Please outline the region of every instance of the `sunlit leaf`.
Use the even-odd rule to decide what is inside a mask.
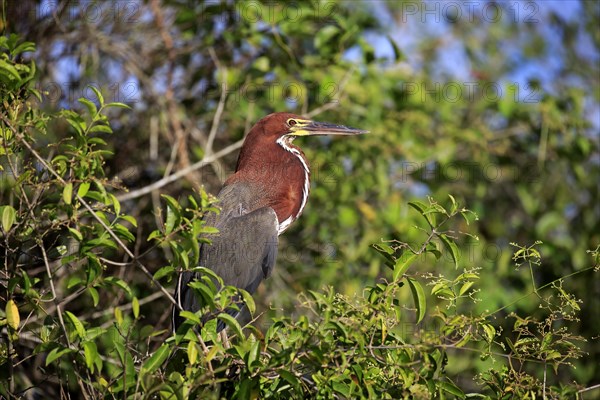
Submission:
[[[0,215],[2,219],[2,227],[4,231],[4,232],[8,232],[10,230],[14,223],[16,219],[16,211],[12,206],[9,205],[0,207],[1,213]]]
[[[137,319],[139,316],[140,306],[139,301],[137,297],[133,297],[132,302],[132,309],[134,317],[135,318]]]
[[[192,365],[196,364],[198,355],[198,348],[196,343],[192,341],[191,340],[188,344],[187,351],[188,360],[191,365]]]
[[[73,187],[73,183],[72,182],[68,182],[65,186],[63,190],[63,201],[67,204],[71,204]]]
[[[14,300],[10,299],[6,304],[5,309],[6,317],[9,328],[10,326],[14,330],[18,330],[20,323],[20,317],[18,308]]]

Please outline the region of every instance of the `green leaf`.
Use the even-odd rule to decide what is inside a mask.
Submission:
[[[253,66],[258,70],[262,72],[266,72],[270,70],[269,62],[269,58],[262,56],[263,57],[259,57],[254,61]],[[226,77],[223,78],[226,79]]]
[[[18,329],[20,322],[20,317],[18,308],[15,302],[11,298],[7,303],[5,307],[6,318],[8,326],[14,330]]]
[[[80,233],[77,229],[71,228],[69,227],[68,229],[76,240],[80,242],[83,240],[83,235],[82,237],[81,231]]]
[[[454,384],[453,382],[449,381],[438,381],[437,384],[438,388],[455,396],[460,399],[465,399],[465,395],[463,391]]]
[[[194,292],[201,300],[201,304],[208,306],[211,308],[215,307],[214,299],[215,293],[203,282],[198,281],[194,281],[188,284],[189,287],[193,288]]]
[[[47,366],[57,359],[68,353],[70,353],[74,352],[74,350],[60,346],[59,346],[50,351],[50,352],[46,358],[46,361],[45,365]]]
[[[4,231],[4,232],[8,232],[10,230],[16,219],[16,211],[12,206],[8,205],[2,207],[0,207],[2,211],[1,213],[2,223],[2,227]]]
[[[74,314],[69,311],[65,311],[65,313],[73,325],[78,335],[81,339],[85,339],[86,332],[84,326],[81,322]]]
[[[105,198],[104,197],[100,192],[96,191],[89,191],[86,193],[86,197],[99,202],[103,203]]]
[[[16,68],[2,59],[0,59],[0,71],[3,70],[7,71],[9,74],[13,76],[16,80],[20,81],[21,79],[20,75]]]
[[[87,109],[89,114],[93,117],[98,113],[96,105],[91,101],[85,98],[79,98],[78,101],[85,106],[86,106]]]
[[[251,294],[250,294],[246,291],[242,289],[239,290],[243,298],[244,302],[250,313],[250,315],[254,315],[256,308],[254,300]]]
[[[426,298],[425,293],[421,284],[416,280],[412,278],[406,278],[409,284],[417,312],[417,319],[416,323],[418,323],[424,318],[426,310]]]
[[[396,261],[394,268],[393,275],[393,280],[396,281],[402,278],[402,277],[406,271],[412,263],[418,256],[418,254],[415,254],[409,251],[405,251]]]
[[[390,35],[386,35],[388,41],[392,47],[394,54],[394,60],[397,62],[402,60],[405,59],[405,58],[402,52],[395,41],[394,40]]]
[[[63,113],[67,121],[72,128],[76,131],[79,136],[83,136],[87,125],[86,124],[81,117],[81,116],[69,110]]]
[[[83,342],[84,354],[86,365],[90,371],[94,372],[94,366],[98,357],[97,347],[95,343],[90,341],[85,341],[87,342]]]
[[[26,52],[31,52],[35,51],[35,44],[32,42],[26,41],[21,43],[17,46],[11,51],[11,55],[14,56]]]
[[[247,353],[246,356],[246,361],[248,368],[251,373],[255,368],[252,367],[256,364],[261,364],[259,363],[260,349],[260,342],[256,340],[252,342],[250,349]]]
[[[176,269],[172,266],[166,266],[159,269],[159,270],[155,272],[154,277],[157,280],[159,280],[164,277],[172,274],[175,270]]]
[[[78,196],[80,197],[84,197],[87,193],[88,192],[91,185],[91,183],[89,182],[82,182],[79,186],[77,193]]]
[[[279,375],[286,381],[292,385],[295,389],[295,390],[299,390],[301,382],[300,381],[298,377],[297,377],[292,373],[286,370],[283,370],[283,369],[278,371]]]
[[[107,145],[106,141],[99,137],[93,137],[88,140],[89,145],[90,144],[96,144],[104,146]],[[111,132],[112,134],[112,131]]]
[[[62,196],[65,203],[70,205],[72,200],[73,184],[74,183],[70,182],[68,183],[67,183],[63,190]]]
[[[136,319],[139,317],[139,307],[140,309],[139,301],[137,297],[133,297],[132,302],[132,309],[135,320]]]
[[[177,201],[173,197],[163,194],[162,197],[166,200],[167,204],[167,216],[165,224],[165,232],[167,235],[171,233],[175,227],[179,224],[181,217],[181,210],[179,205]]]
[[[326,45],[333,47],[332,43],[335,43],[331,40],[340,32],[339,28],[334,25],[326,25],[321,29],[319,30],[315,36],[314,43],[315,43],[315,47],[320,49]]]
[[[110,239],[106,238],[99,238],[97,239],[92,239],[86,242],[86,244],[88,248],[101,247],[109,247],[114,249],[118,249],[118,247],[114,241]],[[102,213],[96,213],[99,217]]]
[[[219,232],[218,228],[210,226],[203,226],[199,233],[206,234],[214,234],[219,233]]]
[[[412,201],[408,203],[410,207],[411,207],[419,212],[426,220],[431,227],[435,226],[435,221],[434,217],[431,213],[430,215],[431,209],[431,208],[425,204],[419,201]]]
[[[121,218],[121,219],[126,221],[130,223],[132,226],[137,227],[137,223],[136,219],[132,216],[128,215],[123,215],[119,217]]]
[[[460,256],[459,250],[456,244],[453,240],[451,240],[444,234],[440,234],[439,236],[444,246],[451,256],[454,263],[456,269],[458,267],[458,263]]]
[[[426,247],[425,250],[427,253],[432,254],[435,256],[436,260],[438,260],[442,257],[442,253],[439,251],[437,246],[435,242],[429,242]]]
[[[90,87],[98,99],[99,103],[101,107],[104,106],[104,99],[101,93],[97,88],[92,85],[87,86]]]
[[[88,287],[88,289],[87,290],[92,299],[94,307],[95,307],[98,305],[99,301],[99,295],[97,290],[93,287]]]
[[[219,319],[225,322],[225,323],[233,332],[236,335],[240,338],[244,338],[244,337],[242,333],[242,329],[238,321],[232,316],[226,313],[221,313],[218,315],[218,319]]]
[[[370,246],[375,250],[382,256],[386,259],[385,265],[389,267],[393,268],[396,262],[396,261],[393,256],[394,252],[394,251],[391,246],[388,245],[384,243],[375,243]]]
[[[101,123],[97,123],[97,124],[90,128],[89,132],[98,132],[112,134],[113,132],[112,128],[108,125],[105,125]]]
[[[108,193],[108,198],[111,203],[112,203],[114,210],[115,215],[117,216],[120,214],[121,208],[120,203],[116,197],[112,193]]]
[[[446,299],[455,297],[454,296],[454,292],[448,287],[446,283],[442,282],[441,282],[434,285],[431,291],[431,294],[437,296],[441,298],[446,298]]]
[[[471,287],[474,283],[475,282],[465,282],[461,287],[459,291],[459,296],[461,296],[465,294]]]
[[[123,316],[122,311],[119,307],[115,307],[114,310],[114,314],[117,325],[121,326],[123,323]]]
[[[336,332],[341,338],[345,338],[349,335],[343,325],[338,322],[334,320],[329,320],[331,321],[327,321],[323,327],[324,330],[332,330]]]
[[[147,240],[148,241],[155,239],[159,241],[161,240],[162,233],[158,230],[155,230],[151,232],[148,237]]]
[[[142,371],[147,373],[151,373],[157,370],[167,358],[169,354],[170,349],[168,344],[162,344],[152,355],[150,358],[145,361],[142,367]]]
[[[451,212],[449,213],[453,214],[457,211],[458,207],[458,205],[455,199],[452,195],[448,194],[449,197],[452,203]]]
[[[496,330],[492,325],[488,324],[483,324],[481,325],[484,331],[486,339],[490,343],[493,341],[496,335]]]
[[[131,289],[127,283],[123,280],[113,276],[114,277],[105,277],[104,281],[112,285],[117,286],[121,288],[126,291],[128,295],[132,296],[132,292]]]
[[[117,224],[113,225],[113,229],[116,235],[125,240],[130,242],[134,242],[135,241],[135,237],[131,231],[121,224],[117,223]]]
[[[106,104],[106,107],[122,108],[126,109],[130,109],[132,108],[128,105],[124,103],[120,102],[113,102]]]
[[[192,312],[188,311],[180,311],[179,314],[180,317],[193,322],[198,325],[201,325],[202,323],[199,317],[199,316]]]
[[[198,355],[199,354],[197,345],[195,342],[191,341],[189,343],[188,341],[187,354],[189,363],[192,365],[196,364]]]

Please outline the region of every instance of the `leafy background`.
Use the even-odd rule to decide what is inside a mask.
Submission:
[[[188,196],[201,187],[214,194],[233,169],[244,134],[261,116],[286,109],[318,119],[370,130],[370,135],[348,139],[311,138],[297,141],[310,161],[313,179],[310,199],[301,219],[281,237],[276,273],[256,293],[258,328],[265,331],[276,318],[306,316],[302,295],[327,288],[351,298],[391,275],[385,260],[371,245],[394,239],[418,248],[426,239],[426,219],[407,204],[416,199],[428,205],[427,195],[449,208],[449,193],[478,215],[478,221],[455,221],[453,229],[471,234],[458,236],[458,268],[448,247],[438,244],[439,259],[430,254],[415,259],[412,268],[425,287],[429,311],[445,304],[425,285],[428,272],[454,279],[466,270],[478,269],[477,300],[458,304],[456,309],[471,315],[491,315],[495,329],[515,338],[513,314],[536,317],[542,302],[534,289],[565,276],[562,287],[581,301],[581,320],[553,322],[588,340],[576,343],[586,354],[574,362],[577,368],[559,368],[550,379],[559,384],[578,383],[582,388],[598,385],[599,331],[600,289],[590,254],[600,243],[599,161],[600,95],[598,77],[600,7],[596,1],[540,2],[433,2],[397,1],[243,2],[125,1],[58,3],[26,0],[3,2],[3,34],[16,33],[37,46],[8,60],[36,61],[34,88],[40,92],[39,111],[49,115],[64,110],[43,129],[30,125],[31,143],[46,161],[68,150],[79,155],[64,160],[73,171],[71,190],[78,189],[94,173],[108,192],[101,200],[137,222],[121,221],[120,235],[151,275],[166,266],[181,267],[180,248],[146,240],[154,230],[164,227],[168,213],[196,207]],[[59,297],[71,299],[62,308],[83,320],[99,319],[106,328],[119,319],[113,310],[133,307],[132,298],[139,299],[140,327],[155,333],[134,331],[153,353],[168,336],[170,301],[121,248],[97,242],[101,246],[96,267],[79,268],[77,259],[65,260],[53,279]],[[464,390],[480,391],[476,376],[502,361],[456,350],[445,371]],[[34,287],[44,288],[44,264],[8,256],[4,256],[3,304],[25,283],[10,280],[16,266],[27,271]],[[407,339],[420,330],[441,336],[439,322],[430,314],[416,326],[410,289],[397,294]],[[7,170],[9,156],[41,169],[23,147],[18,153],[3,152],[0,203],[19,209],[12,175]],[[100,96],[118,105],[101,110],[96,124],[112,126],[113,135],[100,128],[96,133],[105,144],[74,135],[84,110],[92,120]],[[531,269],[515,269],[513,241],[527,247],[539,240],[542,264]],[[68,222],[41,236],[47,252],[72,249]],[[39,216],[39,225],[73,213],[60,182],[53,200],[67,205]],[[207,158],[213,160],[153,190],[137,191]],[[44,371],[31,376],[21,370],[21,389],[44,380]],[[110,290],[89,291],[91,268]],[[82,219],[83,235],[101,235],[101,227]],[[3,116],[14,105],[3,85]],[[159,194],[169,194],[183,208],[168,207]],[[172,275],[165,273],[160,282],[171,291]],[[28,309],[20,294],[16,298],[21,314]],[[4,231],[4,248],[16,246]],[[539,368],[528,369],[542,380]]]

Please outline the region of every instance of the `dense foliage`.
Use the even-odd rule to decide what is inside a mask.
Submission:
[[[28,1],[2,3],[0,50],[0,325],[0,395],[7,398],[393,398],[586,398],[598,393],[598,332],[600,241],[598,114],[599,6],[585,0],[572,7],[575,17],[529,2],[494,5],[502,17],[489,18],[490,2],[474,7],[472,19],[433,1],[433,23],[426,21],[425,4],[417,2],[265,2],[195,3],[175,1],[61,3]],[[185,312],[186,326],[174,336],[169,325],[173,280],[179,270],[197,268],[201,235],[214,229],[203,222],[204,214],[219,211],[212,194],[230,173],[244,133],[262,115],[283,109],[372,131],[357,140],[306,140],[300,143],[312,165],[313,185],[307,209],[294,228],[282,236],[275,275],[252,297],[243,295],[255,318],[247,327],[225,314],[218,316],[228,327],[228,342],[215,333],[216,320],[202,326],[199,316]],[[213,313],[229,307],[237,292],[227,287],[218,290],[209,278],[193,287]],[[461,48],[468,76],[447,67],[450,43]],[[515,75],[547,61],[559,56],[559,67],[534,70],[525,83]],[[413,46],[400,43],[402,34],[414,38]]]

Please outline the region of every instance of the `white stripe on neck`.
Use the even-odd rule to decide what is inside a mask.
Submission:
[[[278,233],[279,235],[285,231],[293,221],[300,216],[307,202],[310,186],[310,174],[308,166],[301,154],[299,150],[290,145],[294,138],[293,136],[285,135],[276,140],[280,146],[297,157],[303,166],[305,179],[303,187],[302,200],[299,210],[295,216],[291,215],[281,223],[279,224]]]

